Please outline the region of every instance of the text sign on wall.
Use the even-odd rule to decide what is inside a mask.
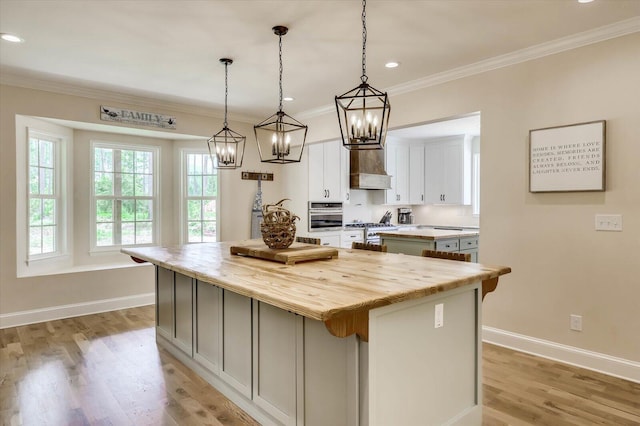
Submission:
[[[175,117],[168,116],[154,113],[130,110],[122,108],[104,106],[100,106],[100,118],[104,121],[110,121],[130,124],[172,129],[176,129],[176,121]]]
[[[601,191],[605,191],[605,128],[606,122],[602,120],[565,126],[530,130],[530,192]]]

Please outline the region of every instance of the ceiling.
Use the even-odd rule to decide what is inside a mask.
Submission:
[[[218,59],[227,56],[235,61],[229,68],[229,116],[262,119],[274,113],[278,106],[278,39],[271,28],[276,25],[289,26],[289,33],[283,37],[284,95],[295,97],[294,101],[285,103],[284,109],[289,115],[306,114],[332,105],[334,96],[350,90],[361,81],[361,2],[356,0],[253,0],[220,1],[170,0],[67,1],[57,0],[0,0],[0,32],[16,34],[25,39],[24,43],[12,44],[2,41],[0,45],[0,74],[64,83],[197,106],[222,108],[224,104],[224,67]],[[398,0],[392,1],[370,0],[367,6],[367,74],[372,87],[391,92],[408,83],[528,48],[638,17],[640,13],[640,0],[599,0],[582,5],[575,0]],[[387,69],[383,64],[392,60],[400,62],[399,68]]]

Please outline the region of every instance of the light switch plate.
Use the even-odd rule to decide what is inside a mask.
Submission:
[[[618,214],[595,214],[595,230],[600,231],[622,231],[622,215]]]

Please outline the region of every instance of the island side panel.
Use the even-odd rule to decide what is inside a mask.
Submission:
[[[223,325],[222,329],[223,351],[221,377],[250,400],[252,396],[252,299],[229,291],[223,290]]]
[[[367,424],[359,421],[360,393],[362,389],[359,382],[359,340],[356,335],[341,338],[331,335],[321,321],[304,318],[304,426],[355,426]]]
[[[480,282],[473,285],[415,300],[398,303],[370,311],[369,370],[369,426],[379,426],[394,424],[481,424],[482,408],[480,378]],[[436,305],[443,305],[443,326],[435,329],[435,315]]]

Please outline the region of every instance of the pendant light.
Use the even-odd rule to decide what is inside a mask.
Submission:
[[[387,93],[379,91],[368,84],[366,72],[366,43],[367,39],[366,18],[366,0],[362,0],[362,70],[361,83],[355,88],[335,98],[338,117],[343,144],[345,148],[352,150],[383,149],[387,131],[390,112],[390,105]]]
[[[222,130],[212,136],[207,142],[209,152],[215,168],[220,169],[235,169],[242,166],[246,137],[239,134],[228,128],[227,115],[228,81],[228,66],[233,63],[233,59],[222,58],[219,60],[225,67],[225,100],[224,121]]]
[[[305,143],[308,127],[302,124],[288,115],[283,110],[283,104],[282,75],[283,71],[282,58],[282,36],[288,33],[288,28],[283,26],[276,26],[271,29],[279,38],[279,108],[276,113],[258,124],[254,126],[254,130],[260,157],[262,162],[284,164],[289,163],[300,162]]]

